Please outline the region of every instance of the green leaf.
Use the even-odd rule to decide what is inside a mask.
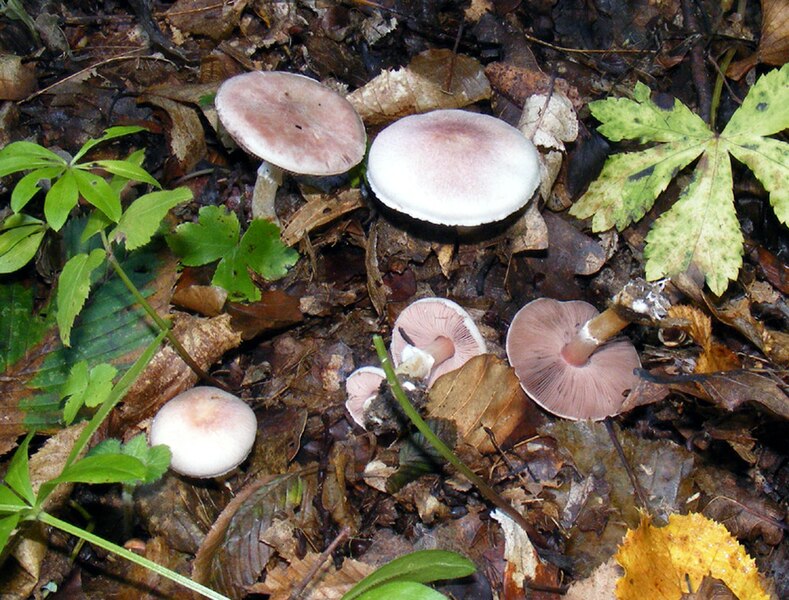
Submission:
[[[706,147],[698,142],[688,145],[683,142],[665,144],[639,152],[617,154],[607,160],[599,177],[589,187],[587,191],[570,209],[570,214],[578,218],[593,217],[592,226],[595,231],[603,231],[615,226],[621,231],[631,223],[640,220],[653,205],[658,195],[664,191],[676,173],[698,157]]]
[[[118,222],[121,216],[122,210],[120,199],[117,193],[115,193],[105,179],[95,174],[79,169],[74,169],[73,174],[77,184],[78,191],[86,201],[98,209],[109,219],[113,222]]]
[[[292,266],[298,261],[299,255],[295,250],[283,244],[280,238],[280,230],[277,225],[267,220],[253,220],[242,238],[240,245],[241,252],[250,268],[268,280],[274,280],[283,277]]]
[[[127,250],[133,250],[148,243],[158,229],[163,219],[172,208],[192,199],[192,192],[187,188],[181,187],[174,190],[152,192],[139,197],[127,208],[116,227],[111,234],[111,239],[118,241],[125,239]]]
[[[72,164],[77,164],[81,158],[95,146],[103,142],[146,130],[145,128],[137,126],[115,126],[107,129],[101,137],[89,140],[85,143],[73,158],[71,162]]]
[[[785,225],[789,225],[789,169],[789,144],[769,138],[738,136],[737,140],[738,144],[729,143],[727,147],[730,153],[739,161],[748,166],[770,194],[770,202],[778,219]]]
[[[44,211],[47,222],[52,229],[59,231],[67,219],[70,212],[78,202],[79,194],[77,183],[72,170],[67,170],[52,186],[45,196]]]
[[[25,206],[41,188],[39,184],[43,181],[49,181],[54,179],[62,173],[64,169],[63,167],[47,167],[43,168],[37,168],[21,178],[14,188],[11,197],[11,207],[14,212],[20,212]]]
[[[6,486],[0,483],[0,514],[5,514],[18,512],[21,510],[28,508],[28,504]]]
[[[87,456],[65,468],[59,476],[51,481],[54,485],[67,482],[96,484],[111,483],[129,483],[142,480],[146,473],[146,466],[137,458],[121,454],[108,454],[102,455]]]
[[[160,183],[143,168],[128,160],[98,160],[92,162],[90,166],[95,166],[100,167],[112,174],[117,175],[126,179],[150,184],[157,188],[161,188]]]
[[[472,562],[463,556],[454,552],[439,550],[421,550],[397,558],[382,566],[362,580],[343,596],[342,600],[354,600],[371,590],[388,583],[397,582],[408,582],[427,583],[432,581],[464,577],[475,572],[477,567]]]
[[[14,492],[31,506],[35,503],[35,495],[33,491],[29,473],[28,450],[33,433],[29,433],[16,450],[10,461],[4,480],[5,484]]]
[[[679,101],[673,101],[672,106],[668,108],[663,108],[655,104],[650,98],[651,90],[639,81],[634,88],[634,100],[623,98],[615,99],[611,98],[590,103],[589,108],[593,116],[601,122],[599,132],[614,141],[620,141],[624,139],[663,142],[687,142],[689,138],[704,140],[711,138],[712,133],[702,119],[691,111]]]
[[[356,597],[359,600],[447,600],[447,596],[423,584],[410,581],[397,581],[378,586]],[[342,600],[345,600],[345,595]]]
[[[63,170],[67,164],[65,160],[53,152],[37,144],[24,141],[19,141],[6,145],[0,152],[0,178],[16,172],[46,167],[58,167]]]
[[[67,425],[72,423],[82,406],[95,407],[103,403],[110,395],[112,388],[112,383],[117,373],[117,369],[111,365],[104,363],[99,364],[89,370],[87,362],[83,360],[72,366],[69,376],[61,391],[61,397],[66,399],[63,410],[64,414],[63,420]]]
[[[261,291],[253,282],[248,271],[246,258],[239,247],[234,247],[217,265],[211,284],[224,288],[228,293],[229,299],[236,301],[250,301],[255,302],[261,298]]]
[[[6,374],[17,361],[26,355],[32,346],[40,341],[46,328],[46,321],[34,313],[34,290],[20,283],[0,284],[0,373]]]
[[[57,322],[62,342],[66,346],[70,346],[70,332],[76,317],[82,309],[89,294],[91,282],[90,280],[92,272],[101,265],[106,255],[105,251],[101,249],[95,249],[89,254],[79,254],[70,259],[64,267],[58,280],[57,299],[58,310],[57,315]]]
[[[42,221],[20,213],[8,217],[0,227],[0,274],[14,272],[20,269],[34,257],[45,235],[46,228]]]
[[[81,235],[80,240],[83,244],[87,241],[96,234],[107,229],[112,223],[101,210],[95,209],[89,215]]]
[[[131,153],[124,161],[138,168],[141,168],[145,157],[145,149],[141,149]],[[120,194],[125,186],[129,183],[129,179],[119,175],[113,175],[110,181],[110,185],[116,193]],[[157,183],[156,187],[160,187]]]
[[[145,474],[140,483],[145,484],[153,483],[163,476],[170,464],[171,452],[166,445],[149,446],[145,434],[139,434],[124,444],[115,439],[107,439],[90,450],[89,456],[120,454],[131,456],[139,460],[146,468]]]
[[[742,104],[734,114],[722,133],[722,137],[733,142],[737,136],[743,135],[747,137],[772,135],[789,128],[789,62],[781,68],[766,74],[759,78],[749,91]]]
[[[15,529],[22,515],[20,513],[16,513],[0,519],[0,552],[2,552],[5,548],[11,535]]]
[[[706,281],[711,290],[718,295],[724,292],[730,279],[736,278],[741,262],[743,239],[735,213],[731,181],[731,168],[729,156],[719,143],[714,151],[710,150],[702,157],[690,183],[671,210],[663,214],[656,222],[647,236],[645,252],[647,278],[652,280],[682,272],[694,265],[706,274]]]
[[[187,266],[199,266],[213,262],[225,256],[237,246],[239,238],[240,226],[236,215],[223,208],[215,206],[207,206],[200,209],[197,223],[186,223],[179,225],[174,233],[167,238],[167,242],[173,252],[181,258],[181,262]]]

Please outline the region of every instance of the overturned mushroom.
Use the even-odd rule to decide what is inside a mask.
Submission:
[[[215,99],[215,104],[220,121],[231,136],[243,149],[264,161],[259,168],[255,191],[262,216],[276,221],[274,199],[284,171],[299,174],[324,176],[344,173],[363,160],[366,144],[366,133],[362,122],[350,103],[342,96],[318,82],[305,76],[283,72],[250,72],[230,78],[220,86]]]
[[[441,298],[425,298],[414,302],[402,311],[394,323],[391,346],[392,358],[398,372],[417,378],[426,378],[428,387],[441,375],[460,367],[471,358],[486,352],[486,344],[474,322],[466,311],[454,302]]]

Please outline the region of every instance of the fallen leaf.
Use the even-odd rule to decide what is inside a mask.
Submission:
[[[531,69],[500,62],[495,62],[485,66],[485,73],[488,78],[493,89],[507,98],[519,107],[524,106],[530,96],[537,94],[547,94],[554,90],[561,92],[569,99],[576,110],[582,107],[585,103],[581,98],[577,90],[565,80],[560,78],[553,78],[536,67]]]
[[[575,141],[578,135],[578,120],[570,100],[561,91],[555,91],[550,96],[543,94],[536,94],[529,97],[524,105],[522,114],[517,128],[537,146],[564,151],[564,143]]]
[[[206,285],[196,285],[179,286],[174,292],[172,298],[173,305],[183,309],[199,313],[199,314],[212,317],[220,314],[226,302],[228,294],[226,290],[218,286]]]
[[[702,350],[702,354],[698,357],[694,371],[696,373],[708,373],[732,370],[741,366],[736,354],[727,347],[715,341],[712,336],[712,326],[710,317],[697,308],[687,305],[674,305],[668,309],[668,317],[677,320],[676,328],[685,331]]]
[[[31,65],[23,65],[21,57],[11,54],[2,54],[0,57],[0,100],[8,100],[15,101],[23,99],[35,91],[37,85],[37,81],[35,75],[36,69]]]
[[[300,207],[297,212],[293,215],[281,233],[282,242],[288,246],[293,246],[315,229],[327,224],[352,211],[364,205],[359,187],[341,192],[337,195],[311,194],[305,195],[306,204]]]
[[[437,109],[460,108],[490,97],[490,87],[484,74],[482,65],[475,59],[454,53],[446,49],[430,49],[416,56],[407,67],[392,71],[385,71],[347,97],[366,124],[373,125],[385,123],[407,115],[426,112]]]
[[[756,600],[768,600],[769,596],[763,589],[755,563],[745,550],[729,533],[724,526],[697,513],[685,515],[671,514],[668,526],[657,528],[644,517],[639,527],[628,532],[616,556],[617,561],[625,570],[625,574],[617,584],[616,592],[618,600],[640,600],[651,597],[679,600],[682,594],[691,590],[687,590],[688,581],[693,591],[697,590],[705,576],[710,575],[723,581],[738,597]]]
[[[726,75],[736,80],[740,79],[758,63],[764,63],[776,66],[781,66],[789,60],[789,4],[784,0],[761,0],[762,17],[760,41],[756,52],[747,58],[732,63],[727,70]]]
[[[261,300],[250,303],[239,303],[231,302],[226,305],[226,312],[230,316],[233,329],[239,332],[243,340],[253,339],[263,333],[285,328],[303,321],[304,317],[300,309],[300,299],[280,290],[261,290]]]
[[[602,564],[594,570],[590,576],[584,579],[576,581],[571,584],[564,597],[564,600],[587,600],[591,599],[600,600],[613,600],[616,598],[615,594],[616,582],[622,575],[622,570],[616,562],[613,556],[608,561]]]
[[[206,36],[214,40],[222,40],[229,36],[239,22],[248,0],[242,0],[218,3],[213,0],[178,0],[164,12],[164,17],[171,26],[183,32],[195,35]]]

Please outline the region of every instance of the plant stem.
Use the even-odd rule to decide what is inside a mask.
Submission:
[[[736,48],[732,47],[727,50],[719,66],[719,70],[714,87],[712,97],[709,124],[714,131],[717,118],[717,113],[720,101],[723,86],[725,82],[725,74],[731,61],[735,54]]]
[[[46,524],[59,529],[124,558],[136,564],[202,595],[213,600],[229,600],[227,597],[198,583],[187,577],[164,567],[146,558],[136,554],[120,546],[42,511],[37,515],[37,519]]]
[[[505,500],[479,476],[463,463],[447,445],[434,433],[412,405],[399,382],[389,356],[380,335],[373,335],[373,342],[393,395],[408,418],[424,436],[442,457],[464,475],[471,483],[475,485],[484,497],[512,519],[526,532],[534,543],[544,547],[545,543],[543,537],[534,528],[510,503]]]
[[[223,383],[217,380],[203,370],[190,355],[173,333],[170,323],[161,317],[140,292],[128,276],[114,255],[113,251],[104,231],[101,231],[101,238],[110,264],[115,272],[138,303],[153,320],[159,329],[163,332],[173,348],[181,358],[192,370],[200,380],[205,381],[218,388],[229,391]]]

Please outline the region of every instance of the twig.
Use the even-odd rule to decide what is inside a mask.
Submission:
[[[293,589],[288,600],[297,600],[305,590],[307,586],[331,555],[350,533],[350,527],[344,526],[335,538],[316,560],[312,566],[299,583]]]
[[[625,455],[613,425],[613,422],[610,417],[604,420],[605,427],[620,459],[625,469],[637,496],[639,503],[646,512],[651,514],[647,500],[643,490],[630,464]]]
[[[693,45],[690,51],[691,69],[692,77],[697,94],[699,116],[708,124],[710,117],[711,99],[710,84],[703,54],[703,39],[701,36]],[[694,0],[681,0],[684,24],[688,36],[699,33],[699,29],[694,10]]]

